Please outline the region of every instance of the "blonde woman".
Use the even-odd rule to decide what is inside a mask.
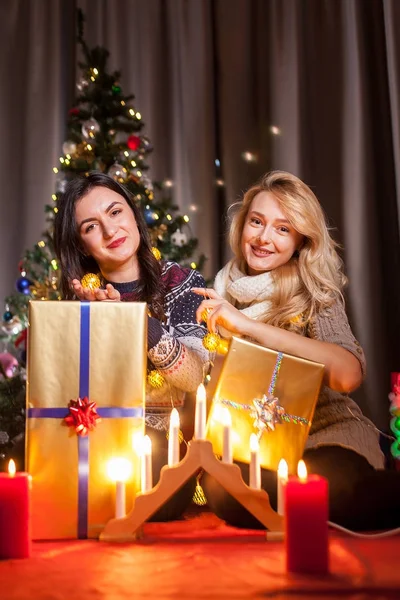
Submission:
[[[343,525],[358,529],[383,527],[400,522],[397,500],[392,514],[388,506],[383,512],[379,510],[383,485],[400,487],[400,482],[395,473],[383,471],[384,457],[380,449],[378,431],[347,395],[360,385],[365,374],[365,359],[362,349],[351,331],[345,311],[342,291],[346,281],[335,243],[330,235],[322,209],[312,190],[297,177],[287,172],[275,171],[264,176],[259,184],[250,188],[236,207],[230,230],[230,244],[235,257],[217,274],[213,290],[193,289],[205,298],[196,312],[199,322],[204,310],[208,308],[208,330],[243,336],[269,348],[326,364],[325,377],[304,455],[309,471],[327,476],[330,486],[330,518]],[[206,474],[202,483],[209,501],[216,513],[232,524],[247,527],[260,525]],[[276,502],[274,473],[263,471],[263,486],[270,494],[272,503]],[[374,495],[377,478],[380,485]],[[247,471],[247,465],[240,465],[243,471]]]

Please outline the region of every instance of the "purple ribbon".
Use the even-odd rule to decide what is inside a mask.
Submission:
[[[78,539],[86,539],[88,536],[88,492],[89,470],[89,436],[78,436]],[[90,338],[90,302],[81,302],[81,306],[80,315],[81,319],[80,326],[80,351],[79,374],[79,398],[89,397]],[[102,418],[120,418],[143,417],[144,412],[142,407],[132,407],[128,408],[120,407],[100,407],[96,409],[98,414]],[[27,412],[27,418],[51,418],[64,419],[69,413],[69,408],[47,408],[29,408]]]

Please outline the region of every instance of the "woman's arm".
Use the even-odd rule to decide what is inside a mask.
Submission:
[[[167,294],[166,304],[169,326],[165,327],[154,318],[149,317],[149,344],[148,357],[155,367],[160,370],[170,385],[187,392],[195,391],[204,378],[204,367],[209,359],[209,355],[202,345],[202,339],[207,332],[204,326],[199,324],[196,319],[196,311],[202,299],[191,291],[193,285],[205,285],[204,279],[197,271],[189,271],[184,281],[179,281],[180,273],[186,272],[176,265],[176,270],[180,269],[177,274],[177,281]]]
[[[362,371],[360,362],[354,354],[338,343],[334,343],[318,339],[313,339],[267,324],[249,318],[217,295],[214,291],[209,289],[204,292],[200,289],[196,289],[197,294],[206,295],[211,299],[203,300],[197,311],[197,316],[200,321],[204,308],[209,310],[207,324],[209,331],[216,331],[219,325],[231,333],[251,338],[260,344],[273,350],[297,356],[313,361],[323,363],[325,367],[325,384],[333,390],[348,393],[357,388],[362,380]]]

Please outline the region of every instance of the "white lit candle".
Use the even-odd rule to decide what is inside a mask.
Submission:
[[[222,410],[223,437],[223,448],[222,461],[225,463],[232,463],[232,421],[230,413],[228,408],[224,407]]]
[[[205,439],[206,421],[206,391],[204,385],[200,384],[198,387],[196,395],[195,421],[195,439]]]
[[[141,489],[142,493],[146,492],[151,490],[153,486],[152,481],[152,445],[150,437],[146,434],[143,439],[141,458]]]
[[[107,468],[108,475],[116,484],[116,491],[115,514],[115,518],[123,518],[126,514],[126,494],[125,483],[130,478],[132,471],[132,466],[129,460],[125,458],[113,458],[108,461]]]
[[[259,446],[259,442],[256,434],[251,434],[250,439],[250,462],[249,485],[250,487],[256,489],[261,489],[261,472],[260,465]]]
[[[170,419],[169,431],[168,450],[168,466],[170,467],[177,464],[179,461],[179,437],[180,423],[179,414],[176,408],[173,408],[171,412]]]
[[[286,460],[282,458],[279,463],[278,467],[277,476],[277,511],[279,515],[284,515],[284,488],[287,483],[288,479],[288,466]]]

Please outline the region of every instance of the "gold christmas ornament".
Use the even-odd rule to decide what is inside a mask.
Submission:
[[[152,247],[152,252],[154,256],[157,260],[161,260],[162,255],[161,254],[160,250],[156,247]]]
[[[156,389],[161,389],[165,382],[165,380],[162,374],[158,370],[154,369],[149,372],[147,376],[147,383],[152,387]]]
[[[93,273],[88,273],[83,276],[81,280],[81,284],[83,287],[93,291],[93,290],[97,289],[101,286],[101,282],[100,279],[98,275]]]
[[[178,435],[178,438],[180,445],[184,440],[183,432],[180,430],[179,429]],[[168,441],[169,437],[169,431],[167,431],[166,434],[166,438]]]
[[[208,316],[212,310],[207,308],[203,310],[201,314],[201,319],[203,322],[207,322]]]
[[[221,340],[221,338],[218,334],[209,332],[211,333],[206,334],[203,339],[202,341],[204,348],[210,352],[216,352]]]
[[[201,483],[197,482],[194,494],[192,499],[193,503],[199,506],[203,506],[207,504],[207,500],[204,493],[203,489],[200,484]]]

